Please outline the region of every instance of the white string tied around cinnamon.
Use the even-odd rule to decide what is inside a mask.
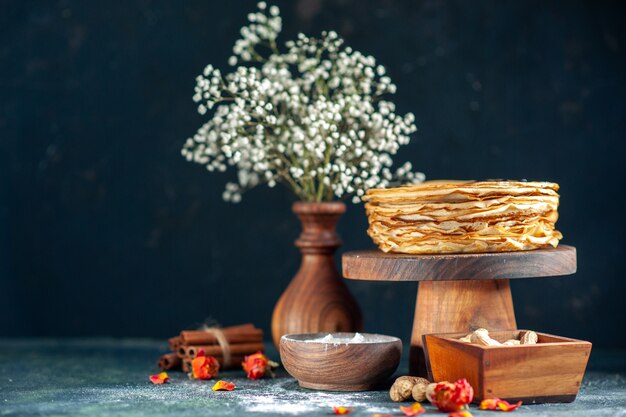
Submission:
[[[205,325],[200,329],[213,335],[214,335],[219,345],[222,350],[223,362],[223,367],[226,368],[231,365],[231,353],[230,344],[226,338],[225,334],[220,328],[216,327],[208,327]]]

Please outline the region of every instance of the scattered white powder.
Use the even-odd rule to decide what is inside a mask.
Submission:
[[[245,412],[285,414],[313,414],[317,415],[324,414],[332,414],[331,406],[344,406],[376,413],[387,413],[395,411],[394,405],[378,407],[373,407],[371,404],[387,400],[388,391],[345,392],[329,392],[309,390],[299,388],[294,380],[275,381],[271,387],[266,388],[263,396],[253,393],[238,393],[237,401],[245,405]]]

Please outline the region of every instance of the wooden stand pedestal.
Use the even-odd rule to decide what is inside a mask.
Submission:
[[[515,278],[542,277],[572,274],[576,272],[576,248],[560,244],[558,248],[543,249],[531,251],[475,254],[421,255],[408,255],[384,253],[377,250],[348,252],[343,255],[343,275],[348,279],[399,281],[419,281],[411,341],[410,364],[410,374],[427,376],[422,345],[422,336],[429,333],[468,332],[481,327],[491,330],[512,330],[517,329],[509,280]]]

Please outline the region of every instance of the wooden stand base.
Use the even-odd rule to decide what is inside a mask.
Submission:
[[[482,327],[491,330],[500,330],[517,329],[510,287],[508,278],[498,280],[468,281],[423,281],[419,283],[411,341],[410,362],[410,373],[414,375],[427,376],[422,339],[423,334],[454,332],[469,332]]]
[[[414,255],[386,253],[377,250],[357,251],[345,253],[342,258],[344,278],[360,280],[395,281],[419,281],[419,285],[411,340],[410,369],[412,375],[427,376],[422,345],[422,335],[432,333],[469,332],[481,327],[491,330],[516,330],[516,325],[509,279],[568,275],[576,272],[576,248],[560,244],[557,248],[549,248],[530,251],[470,254]]]

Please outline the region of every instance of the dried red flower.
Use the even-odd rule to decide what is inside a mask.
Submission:
[[[149,376],[149,380],[154,384],[157,385],[163,384],[168,381],[170,380],[170,378],[166,372],[162,372],[162,373],[154,375]]]
[[[463,411],[457,411],[449,414],[448,417],[473,417],[473,416],[470,412],[466,410],[461,410]]]
[[[336,415],[342,415],[349,414],[352,410],[353,409],[341,406],[332,406],[333,410]]]
[[[252,380],[262,379],[268,371],[273,377],[272,369],[278,366],[278,364],[274,362],[269,360],[262,352],[258,352],[252,355],[245,356],[242,364],[243,370],[247,373],[247,377]]]
[[[218,374],[219,370],[219,363],[215,357],[211,356],[206,356],[204,351],[200,350],[195,357],[192,362],[192,374],[193,378],[201,380],[208,380],[214,377]]]
[[[456,382],[452,383],[445,381],[437,383],[433,388],[429,387],[426,392],[427,399],[440,410],[448,412],[459,411],[463,410],[467,404],[471,403],[473,399],[473,389],[466,379],[461,379]]]
[[[233,391],[235,388],[235,384],[227,381],[220,380],[215,383],[215,384],[212,388],[213,391]]]
[[[400,409],[404,414],[405,415],[409,417],[416,416],[426,412],[426,410],[419,402],[415,402],[410,406],[400,406]]]
[[[510,404],[508,401],[502,400],[498,398],[492,399],[486,399],[482,401],[479,406],[479,410],[487,410],[506,411],[504,412],[512,411],[516,409],[522,405],[522,401],[518,401],[518,402],[514,404]]]

